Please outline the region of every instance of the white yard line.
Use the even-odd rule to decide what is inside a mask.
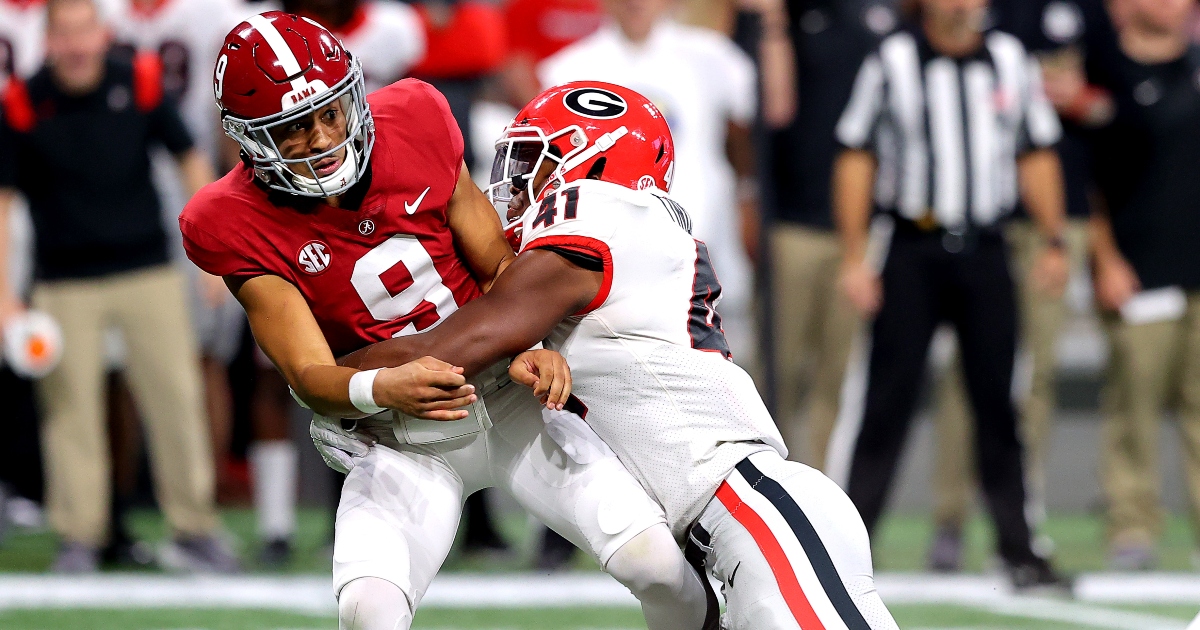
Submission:
[[[1089,604],[1055,600],[1014,597],[973,605],[969,607],[1007,616],[1071,623],[1077,625],[1110,630],[1185,630],[1187,622],[1169,617],[1102,607]]]
[[[37,574],[0,574],[0,608],[159,608],[188,607],[263,608],[327,615],[336,613],[329,576],[181,576],[134,574],[105,574],[84,577]],[[1154,623],[1163,628],[1185,628],[1185,622],[1127,611],[1098,608],[1093,604],[1194,604],[1200,607],[1200,575],[1149,574],[1137,575],[1095,574],[1080,576],[1076,588],[1077,602],[1069,602],[1014,596],[1003,577],[982,575],[881,574],[876,581],[880,596],[889,604],[957,604],[1000,613],[1055,620],[1071,620],[1070,614],[1090,615],[1088,619],[1118,619],[1108,625],[1088,623],[1099,628],[1148,630],[1149,626],[1138,623]],[[450,574],[436,578],[421,605],[433,608],[562,608],[584,606],[636,607],[637,602],[623,586],[601,573],[573,573],[549,575],[520,573],[516,574]]]

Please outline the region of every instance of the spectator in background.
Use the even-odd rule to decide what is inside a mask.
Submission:
[[[913,413],[931,339],[936,326],[946,320],[954,326],[962,346],[964,371],[975,417],[980,479],[996,527],[999,554],[1016,588],[1063,585],[1047,561],[1034,554],[1024,512],[1025,494],[1016,413],[1010,395],[1016,348],[1017,307],[1000,221],[1013,210],[1019,197],[1034,219],[1046,247],[1035,266],[1033,282],[1046,292],[1061,292],[1068,270],[1062,235],[1065,219],[1060,162],[1052,148],[1061,135],[1060,123],[1042,91],[1038,69],[1013,35],[983,29],[988,0],[921,0],[918,26],[888,37],[862,64],[849,103],[835,131],[845,149],[836,160],[833,176],[834,213],[844,247],[840,286],[863,315],[873,317],[866,390],[846,488],[871,532],[878,526]],[[868,228],[874,206],[889,214],[895,225],[882,272],[868,256]]]
[[[7,499],[10,493],[40,503],[43,496],[42,466],[37,431],[38,418],[32,382],[18,376],[5,364],[0,369],[0,400],[6,400],[8,437],[0,448],[0,537],[5,529]],[[36,72],[43,62],[45,8],[42,0],[0,0],[0,102],[11,77],[25,79]],[[27,296],[31,273],[32,241],[32,228],[25,199],[18,194],[12,201],[7,225],[0,225],[0,237],[8,240],[0,246],[6,248],[8,276],[6,280],[16,295]]]
[[[1200,157],[1200,47],[1189,42],[1188,22],[1195,0],[1114,0],[1111,7],[1120,17],[1120,57],[1114,69],[1116,114],[1113,123],[1095,134],[1095,177],[1105,203],[1092,216],[1091,231],[1096,299],[1103,310],[1111,350],[1104,394],[1103,483],[1108,505],[1109,566],[1119,570],[1149,569],[1157,563],[1154,545],[1162,529],[1158,450],[1161,415],[1168,404],[1177,403],[1193,522],[1200,522],[1200,249],[1200,177],[1196,176]]]
[[[599,27],[604,15],[600,0],[511,0],[504,8],[509,51],[504,73],[508,104],[520,109],[542,90],[534,70],[538,64],[564,47],[592,33]]]
[[[775,390],[778,422],[792,458],[823,470],[826,448],[838,414],[842,385],[853,336],[861,322],[836,283],[843,252],[833,224],[830,194],[832,165],[839,148],[833,131],[849,97],[861,61],[899,21],[891,0],[807,0],[789,3],[791,32],[794,43],[798,113],[792,123],[771,136],[772,171],[769,178],[775,197],[775,213],[766,231],[770,239]]]
[[[199,70],[216,58],[225,33],[253,10],[238,0],[125,0],[114,3],[108,19],[115,37],[114,52],[132,59],[138,54],[156,56],[161,64],[163,91],[176,104],[198,150],[215,169],[224,152],[219,117],[211,98],[211,75]],[[187,275],[191,312],[201,351],[201,362],[207,415],[210,424],[215,468],[220,489],[232,438],[233,402],[227,369],[236,354],[244,326],[243,310],[229,295],[221,279],[205,274],[185,259],[176,219],[191,194],[171,153],[159,147],[152,151],[152,172],[168,231],[172,261]],[[105,560],[145,560],[124,525],[124,514],[128,510],[140,463],[141,436],[135,405],[130,404],[127,375],[113,374],[110,384],[110,436],[113,442],[114,474],[117,478],[112,513],[112,539],[104,552]]]
[[[196,345],[188,317],[182,277],[168,265],[168,245],[150,175],[149,144],[162,143],[176,155],[192,191],[212,180],[212,170],[194,145],[170,99],[163,96],[161,78],[154,65],[123,63],[107,56],[110,35],[91,0],[49,0],[47,7],[47,65],[26,83],[9,85],[0,130],[0,225],[6,225],[12,198],[19,190],[29,199],[37,238],[36,277],[32,305],[56,317],[63,329],[64,355],[57,369],[37,384],[45,418],[42,432],[47,478],[47,506],[50,522],[62,543],[54,568],[66,572],[95,571],[98,547],[105,542],[109,499],[109,464],[102,420],[103,386],[102,332],[111,323],[120,326],[130,347],[130,383],[147,420],[158,497],[175,539],[164,553],[188,568],[232,571],[238,563],[216,536],[219,525],[213,502],[213,469],[204,417]],[[24,309],[22,299],[8,285],[0,288],[0,320]],[[7,269],[0,269],[0,282],[5,282]]]
[[[997,28],[1018,36],[1041,63],[1047,95],[1063,122],[1064,134],[1056,148],[1063,166],[1068,218],[1063,237],[1073,273],[1086,274],[1087,245],[1086,228],[1092,179],[1085,134],[1088,129],[1107,123],[1112,114],[1112,98],[1101,86],[1115,46],[1115,36],[1101,0],[995,0],[991,6]],[[1056,402],[1057,340],[1069,310],[1063,295],[1049,295],[1026,282],[1045,244],[1033,221],[1021,209],[1004,229],[1011,248],[1017,288],[1023,351],[1028,360],[1028,369],[1019,370],[1018,387],[1029,507],[1027,511],[1036,529],[1045,519],[1045,468]],[[953,572],[961,568],[962,530],[975,492],[970,426],[960,363],[955,360],[938,386],[935,422],[938,447],[933,479],[936,533],[927,558],[930,569]],[[1052,551],[1052,541],[1039,537],[1042,554]]]
[[[717,308],[735,361],[752,367],[756,346],[751,304],[753,285],[751,259],[757,252],[759,188],[750,131],[757,114],[756,72],[750,58],[721,33],[682,25],[669,16],[675,0],[604,0],[609,19],[594,33],[546,59],[538,68],[539,81],[546,87],[576,80],[601,80],[629,87],[647,96],[665,114],[675,140],[676,156],[671,195],[691,215],[694,237],[707,243],[724,291]]]

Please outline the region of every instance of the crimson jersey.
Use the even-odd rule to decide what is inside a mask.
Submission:
[[[370,158],[370,184],[358,210],[338,209],[319,202],[308,212],[272,203],[265,189],[254,183],[252,171],[243,164],[195,195],[179,218],[188,257],[209,274],[247,278],[267,274],[278,275],[298,287],[307,301],[333,352],[340,355],[374,342],[431,328],[481,292],[458,254],[447,221],[447,205],[456,186],[463,159],[463,139],[443,95],[424,82],[408,78],[372,93],[367,99],[376,126],[376,142]]]

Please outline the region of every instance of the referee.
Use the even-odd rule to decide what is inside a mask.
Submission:
[[[1051,292],[1061,291],[1069,268],[1063,245],[1064,199],[1061,166],[1053,148],[1062,133],[1059,121],[1044,95],[1037,66],[1015,37],[1001,32],[983,32],[988,0],[920,0],[916,27],[889,36],[864,62],[836,133],[844,148],[834,167],[833,206],[844,249],[840,283],[852,303],[867,317],[874,316],[865,401],[846,489],[871,530],[879,521],[913,412],[932,334],[940,322],[949,321],[958,333],[966,383],[975,416],[979,474],[988,508],[997,528],[999,553],[1017,588],[1061,585],[1062,580],[1030,547],[1030,530],[1024,516],[1025,492],[1015,410],[1010,397],[1017,331],[1015,292],[999,222],[1021,201],[1038,226],[1047,248],[1033,267],[1031,282]],[[893,217],[895,226],[881,274],[867,259],[868,228],[873,206]]]

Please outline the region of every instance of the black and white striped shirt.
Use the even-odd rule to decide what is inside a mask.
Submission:
[[[936,54],[921,35],[901,31],[885,39],[861,66],[850,100],[836,128],[837,140],[846,147],[873,151],[879,164],[874,198],[880,208],[911,220],[932,219],[946,228],[991,225],[1015,208],[1018,198],[1017,157],[1030,150],[1052,146],[1059,140],[1062,126],[1044,94],[1039,67],[1016,38],[1006,33],[995,31],[987,33],[980,52],[962,59]]]

